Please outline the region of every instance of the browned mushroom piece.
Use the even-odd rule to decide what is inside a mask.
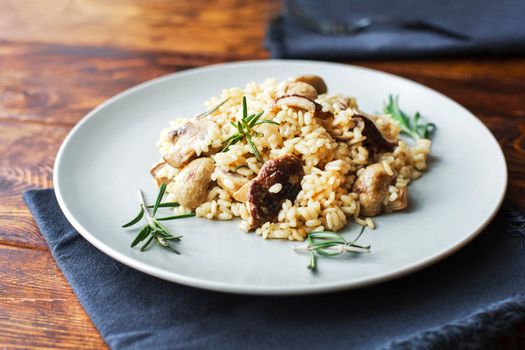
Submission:
[[[266,222],[275,222],[284,200],[294,200],[301,189],[301,181],[304,176],[304,172],[301,159],[294,155],[287,155],[276,159],[268,161],[263,165],[257,177],[251,183],[249,187],[248,200],[248,208],[251,215],[250,222],[250,231],[262,225]]]
[[[310,111],[314,117],[321,119],[326,119],[332,117],[332,113],[328,112],[324,112],[321,105],[314,101],[306,97],[298,95],[284,95],[275,99],[275,106],[281,108],[284,106],[299,109]]]
[[[216,180],[219,186],[232,195],[236,193],[242,187],[249,182],[249,179],[236,173],[230,172],[223,169],[217,167],[214,173],[216,177]]]
[[[164,162],[159,162],[152,167],[150,171],[151,174],[156,181],[157,185],[161,185],[163,183],[167,184],[171,181],[170,180],[169,178],[161,175],[160,174],[168,165]]]
[[[359,194],[360,209],[360,213],[366,216],[377,216],[382,210],[383,203],[388,193],[388,187],[394,182],[394,176],[388,175],[383,165],[378,163],[375,163],[364,169],[364,170],[356,180],[353,186],[353,191]]]
[[[163,156],[164,161],[172,167],[179,168],[184,166],[197,156],[195,151],[192,145],[202,141],[206,138],[210,129],[214,127],[214,123],[208,120],[196,118],[192,118],[182,125],[173,130],[170,131],[169,136],[174,146],[170,152]]]
[[[193,210],[201,204],[205,202],[212,183],[211,177],[214,170],[214,164],[212,158],[197,158],[185,166],[174,179],[174,184],[170,191],[174,194],[176,201],[185,207]]]
[[[367,166],[357,179],[353,186],[353,191],[359,194],[360,209],[360,213],[366,216],[375,216],[381,213],[384,200],[389,193],[387,188],[394,182],[395,178],[393,175],[388,175],[383,165],[378,163]]]
[[[316,89],[311,85],[307,83],[298,81],[295,81],[287,83],[284,91],[286,95],[296,95],[305,97],[312,101],[318,98],[318,93]]]
[[[308,84],[314,87],[318,94],[323,94],[327,92],[327,86],[323,79],[319,76],[315,75],[303,75],[295,78],[294,80],[298,82],[303,82]]]
[[[401,189],[400,189],[398,193],[398,197],[393,201],[388,203],[385,207],[385,211],[396,211],[401,210],[406,208],[408,204],[408,189],[409,188],[405,187]]]
[[[381,151],[392,151],[397,144],[394,140],[390,140],[385,137],[373,121],[364,115],[357,114],[353,116],[353,120],[356,122],[356,126],[361,129],[361,134],[367,138],[363,143],[363,144],[374,153]]]

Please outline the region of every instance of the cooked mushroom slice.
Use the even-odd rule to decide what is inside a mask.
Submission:
[[[174,186],[169,190],[175,195],[175,200],[183,206],[190,209],[194,209],[206,201],[210,186],[212,182],[211,177],[214,170],[214,164],[211,158],[197,158],[184,167],[174,179]]]
[[[397,199],[393,201],[388,203],[385,207],[386,212],[387,211],[396,211],[401,210],[406,208],[408,203],[408,189],[409,188],[405,187],[399,190]]]
[[[267,162],[262,167],[257,177],[254,179],[249,188],[248,201],[248,208],[251,214],[250,223],[250,229],[254,229],[269,221],[275,222],[283,202],[287,199],[294,200],[301,189],[301,181],[304,175],[304,172],[301,159],[294,155],[287,155]],[[279,187],[279,191],[275,190]]]
[[[360,209],[360,213],[365,216],[377,216],[382,210],[383,202],[388,194],[388,188],[396,178],[392,175],[388,175],[383,165],[379,163],[375,163],[364,169],[364,170],[357,179],[353,186],[353,191],[359,194]]]
[[[345,110],[350,107],[354,105],[355,106],[354,102],[352,99],[352,98],[342,96],[342,97],[337,98],[336,102],[340,109],[341,110]]]
[[[314,117],[321,119],[326,119],[332,116],[332,113],[328,112],[324,112],[321,105],[312,100],[300,95],[284,95],[277,98],[275,102],[275,105],[280,108],[284,106],[310,111]]]
[[[249,197],[249,193],[250,187],[254,180],[251,180],[244,185],[238,190],[233,194],[233,198],[237,201],[242,202],[247,202]]]
[[[165,162],[159,162],[151,168],[150,172],[153,177],[156,181],[158,186],[162,184],[163,183],[169,184],[170,180],[168,177],[162,175],[163,170],[168,166]]]
[[[277,98],[274,104],[278,107],[282,107],[284,106],[291,107],[301,109],[309,111],[315,111],[315,102],[303,96],[297,95],[284,95]]]
[[[219,186],[228,192],[233,195],[242,187],[249,182],[249,179],[243,176],[236,173],[226,171],[222,169],[217,167],[215,170],[214,175]]]
[[[323,94],[327,92],[327,86],[323,79],[319,76],[315,75],[303,75],[295,78],[294,80],[298,82],[303,82],[308,84],[314,87],[316,90],[318,94]]]
[[[289,82],[286,87],[285,90],[285,94],[288,95],[296,95],[305,97],[311,100],[313,100],[317,99],[318,95],[318,93],[316,89],[311,85],[307,83],[298,81],[293,81],[295,82]]]
[[[214,123],[208,120],[202,119],[194,118],[189,120],[184,124],[169,132],[169,135],[174,146],[173,147],[170,153],[163,156],[164,161],[173,167],[178,168],[185,166],[189,162],[196,157],[196,153],[194,149],[194,144],[204,141],[210,129],[214,127]]]
[[[385,138],[381,132],[372,120],[363,115],[356,114],[352,117],[356,123],[357,127],[361,128],[361,132],[367,139],[363,142],[366,147],[370,149],[374,152],[383,151],[392,151],[397,144],[395,141]]]

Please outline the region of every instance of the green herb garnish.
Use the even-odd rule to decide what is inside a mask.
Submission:
[[[141,206],[141,208],[139,212],[135,218],[129,222],[123,225],[122,227],[125,228],[132,226],[137,223],[142,219],[144,215],[144,211]],[[175,202],[166,202],[164,203],[160,203],[158,207],[159,208],[173,207],[177,207],[180,206],[179,203]],[[148,205],[147,208],[152,208],[155,206],[151,205]]]
[[[347,241],[343,236],[335,232],[325,231],[311,232],[307,237],[307,245],[299,246],[294,249],[297,251],[308,251],[310,258],[308,266],[307,264],[308,269],[315,271],[317,268],[317,255],[328,257],[339,255],[343,253],[368,253],[370,250],[370,246],[365,246],[357,245],[356,243],[364,231],[365,227],[363,225],[363,228],[355,239],[351,241]]]
[[[147,223],[139,232],[131,244],[131,247],[135,247],[140,243],[145,240],[147,241],[142,245],[140,250],[144,251],[148,249],[153,241],[154,241],[160,246],[176,254],[181,254],[170,243],[170,241],[177,242],[181,240],[182,236],[173,236],[166,227],[158,221],[163,221],[184,218],[195,216],[195,213],[183,214],[183,215],[155,218],[155,215],[158,209],[164,207],[176,207],[180,204],[173,202],[161,203],[163,197],[166,189],[166,184],[161,184],[158,195],[154,205],[146,205],[142,191],[138,188],[138,192],[140,207],[140,212],[134,219],[122,226],[125,227],[129,227],[138,223],[145,215]],[[153,212],[151,215],[148,209],[153,208]]]
[[[420,124],[421,114],[418,112],[411,118],[399,108],[399,99],[397,95],[396,97],[389,95],[388,99],[388,103],[384,107],[384,113],[390,115],[394,120],[398,121],[401,129],[402,133],[406,134],[414,139],[425,138],[430,138],[437,126],[433,123],[424,123]]]
[[[195,118],[203,118],[209,115],[217,110],[230,99],[228,98],[226,98],[226,99],[217,105],[206,111],[195,116]]]
[[[243,114],[241,120],[237,121],[237,123],[231,122],[231,125],[238,131],[223,142],[226,144],[222,151],[223,152],[228,151],[230,146],[244,139],[249,144],[253,154],[261,162],[263,161],[259,151],[252,139],[252,136],[263,136],[253,129],[257,126],[265,123],[279,125],[279,123],[269,120],[260,118],[264,113],[264,111],[254,114],[248,115],[246,97],[243,95]]]

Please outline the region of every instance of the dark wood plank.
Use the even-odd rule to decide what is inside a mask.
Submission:
[[[180,1],[164,0],[147,1],[137,0],[118,0],[109,2],[102,0],[83,1],[61,0],[42,1],[0,1],[0,39],[7,39],[19,42],[36,42],[56,44],[122,47],[135,50],[168,51],[183,53],[214,55],[234,54],[243,56],[257,57],[263,51],[262,40],[267,22],[277,12],[281,0],[258,1],[216,0],[212,2],[205,0]]]
[[[134,52],[128,50],[96,47],[71,47],[60,45],[22,44],[7,42],[2,42],[4,49],[0,51],[0,120],[10,120],[40,122],[51,124],[73,125],[91,109],[113,95],[132,86],[155,77],[187,68],[205,64],[223,62],[227,57],[211,57],[191,55],[179,55],[168,53]]]
[[[0,347],[7,349],[100,349],[106,346],[62,275],[48,251],[44,251],[4,246],[0,246],[0,261],[10,264],[0,263]]]
[[[0,161],[0,244],[16,245],[43,249],[47,247],[30,214],[22,199],[22,193],[25,189],[34,188],[47,188],[52,187],[52,172],[55,156],[63,139],[69,131],[69,127],[53,125],[54,126],[30,123],[18,123],[0,122],[0,152],[1,156]],[[3,265],[0,259],[0,269]]]

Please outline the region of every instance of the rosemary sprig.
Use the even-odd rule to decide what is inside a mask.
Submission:
[[[163,221],[177,219],[195,216],[194,213],[157,218],[154,217],[158,209],[162,207],[175,207],[180,205],[175,202],[161,203],[163,197],[166,189],[166,184],[162,184],[160,187],[159,192],[154,205],[146,205],[144,199],[143,192],[139,189],[137,190],[140,204],[140,212],[134,219],[122,226],[125,227],[129,227],[139,222],[144,216],[146,219],[146,224],[139,232],[131,244],[131,247],[135,247],[140,243],[145,241],[140,250],[143,251],[147,250],[153,242],[155,242],[162,247],[176,254],[180,254],[181,253],[170,244],[171,241],[176,242],[180,241],[182,236],[173,236],[166,227],[158,221]],[[152,214],[148,211],[151,207],[153,210]]]
[[[394,120],[398,121],[401,129],[401,132],[411,137],[416,140],[420,138],[430,138],[435,130],[437,126],[433,123],[424,123],[420,124],[421,114],[418,112],[411,118],[399,108],[399,100],[398,96],[389,95],[388,100],[384,107],[384,113],[391,115]]]
[[[348,241],[341,235],[335,232],[325,231],[311,232],[307,237],[307,245],[298,246],[294,248],[297,251],[305,251],[309,253],[309,264],[307,265],[308,269],[315,271],[317,268],[317,255],[328,257],[335,256],[344,253],[368,253],[370,250],[370,246],[365,246],[357,245],[356,243],[364,231],[365,227],[363,225],[363,228],[354,240]]]
[[[265,123],[270,124],[279,125],[279,123],[269,120],[260,118],[264,113],[264,111],[254,114],[248,115],[246,97],[243,95],[243,114],[241,120],[230,124],[238,131],[224,141],[225,145],[222,152],[228,151],[230,146],[244,139],[246,140],[256,158],[261,162],[263,161],[260,153],[252,139],[252,136],[260,136],[262,135],[253,129],[258,126]]]

